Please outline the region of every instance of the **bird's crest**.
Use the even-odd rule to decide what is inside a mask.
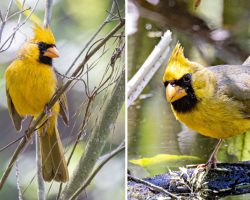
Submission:
[[[179,42],[178,42],[175,47],[169,60],[169,61],[168,65],[174,64],[176,61],[176,63],[185,64],[191,62],[186,58],[184,56],[184,49]]]
[[[164,74],[163,80],[164,82],[170,80],[177,80],[181,78],[185,73],[192,73],[193,69],[192,68],[191,62],[186,58],[184,56],[184,48],[179,44],[181,43],[177,43],[174,49],[170,58]]]
[[[50,28],[49,27],[47,28],[39,26],[41,25],[35,24],[34,29],[33,27],[34,35],[34,36],[32,40],[35,42],[43,42],[49,44],[55,44],[55,39],[53,34]]]

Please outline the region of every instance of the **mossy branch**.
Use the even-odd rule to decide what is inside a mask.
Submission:
[[[208,174],[205,169],[199,168],[180,168],[180,171],[170,171],[169,173],[157,175],[156,176],[143,179],[140,179],[129,175],[128,188],[128,200],[131,200],[135,198],[139,200],[148,198],[153,199],[173,198],[176,199],[218,199],[221,197],[236,195],[245,194],[250,192],[250,180],[249,176],[250,164],[249,162],[243,162],[239,163],[218,163],[216,168],[211,168]]]

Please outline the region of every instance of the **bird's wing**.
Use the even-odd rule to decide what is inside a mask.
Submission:
[[[23,119],[24,118],[20,116],[16,110],[13,103],[10,95],[8,89],[6,89],[6,93],[7,99],[8,108],[10,115],[11,118],[16,129],[17,130],[19,131],[21,128],[21,124]]]
[[[68,125],[69,120],[69,116],[68,105],[66,94],[64,92],[64,95],[63,93],[59,99],[60,110],[60,114],[65,124]],[[56,74],[57,80],[57,88],[60,88],[62,85],[62,81],[61,77],[60,77],[58,72],[54,69]]]
[[[221,66],[216,66],[208,68],[212,71],[213,71],[217,78],[217,83],[218,91],[219,91],[236,101],[243,105],[243,110],[240,111],[244,114],[246,118],[250,118],[250,65],[219,65]]]

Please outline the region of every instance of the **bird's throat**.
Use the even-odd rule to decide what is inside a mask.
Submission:
[[[189,112],[194,109],[198,102],[196,96],[193,94],[189,94],[187,95],[182,98],[175,101],[171,103],[173,107],[176,112],[184,113]]]
[[[52,66],[52,58],[45,56],[44,56],[40,54],[39,58],[39,62],[44,64]]]

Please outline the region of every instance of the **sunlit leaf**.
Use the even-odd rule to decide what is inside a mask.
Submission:
[[[17,4],[21,11],[22,10],[26,10],[22,13],[27,17],[29,17],[29,20],[36,24],[41,25],[43,24],[39,17],[33,13],[30,12],[32,11],[25,6],[23,6],[21,1],[20,0],[16,0]]]
[[[160,163],[167,162],[172,162],[188,160],[191,161],[198,161],[201,159],[199,158],[194,156],[182,155],[177,155],[163,154],[159,154],[155,156],[150,158],[146,158],[130,160],[131,163],[145,167],[148,166]]]
[[[202,160],[199,158],[194,156],[182,155],[161,154],[160,154],[157,155],[149,158],[146,158],[131,160],[129,162],[136,165],[140,166],[146,169],[150,174],[150,175],[154,175],[168,172],[170,168],[177,169],[178,169],[179,166],[184,166],[188,164],[194,164],[199,162]]]

